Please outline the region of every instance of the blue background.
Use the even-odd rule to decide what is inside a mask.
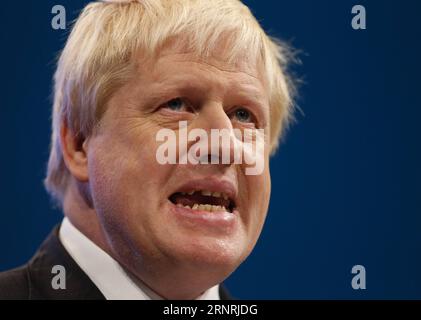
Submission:
[[[289,40],[301,52],[302,64],[293,69],[305,81],[300,90],[299,105],[305,114],[297,113],[297,121],[277,155],[271,162],[273,189],[269,215],[262,235],[252,255],[226,282],[234,297],[243,298],[292,299],[326,299],[421,298],[421,169],[420,135],[421,106],[420,102],[421,46],[421,2],[415,0],[395,1],[332,1],[322,0],[266,1],[245,1],[270,34]],[[61,4],[66,7],[68,23],[75,18],[86,2],[73,0],[35,1],[5,1],[0,8],[0,60],[1,66],[0,89],[0,147],[0,270],[10,269],[27,261],[50,230],[61,218],[61,213],[52,209],[42,184],[48,152],[50,130],[51,82],[56,56],[66,40],[68,30],[53,30],[50,26],[52,5]],[[351,28],[351,7],[356,4],[364,4],[367,10],[367,30],[357,32]],[[351,267],[357,264],[365,265],[367,273],[367,289],[355,291],[351,286]]]

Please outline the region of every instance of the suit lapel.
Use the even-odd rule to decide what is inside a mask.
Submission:
[[[105,298],[94,284],[71,257],[61,243],[58,237],[59,226],[56,226],[53,231],[43,243],[28,265],[28,274],[30,286],[30,299],[64,299],[69,300],[78,299],[76,300],[98,299],[103,300]],[[57,265],[63,266],[65,271],[65,289],[54,289],[52,285],[52,279],[57,275],[52,273],[53,267]]]

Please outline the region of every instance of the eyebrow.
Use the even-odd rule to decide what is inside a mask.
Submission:
[[[151,108],[170,99],[175,98],[174,94],[177,95],[184,96],[186,91],[190,91],[197,90],[197,85],[196,87],[192,85],[187,87],[185,84],[175,83],[167,84],[164,83],[160,84],[154,84],[150,91],[145,93],[142,98],[143,102],[146,106]]]
[[[241,85],[237,88],[236,93],[237,95],[242,96],[249,100],[253,100],[261,103],[262,102],[268,102],[268,99],[265,98],[265,94],[260,90],[253,85]]]
[[[187,77],[184,75],[180,77],[173,76],[154,82],[151,88],[143,95],[142,99],[147,108],[148,109],[158,105],[159,103],[163,103],[167,99],[172,99],[176,95],[188,97],[191,97],[193,92],[193,96],[201,96],[205,94],[209,91],[206,85],[201,82],[196,76],[191,76]],[[229,87],[226,93],[227,97],[237,96],[253,104],[261,106],[264,111],[269,111],[269,102],[268,98],[257,85],[253,83],[255,78],[253,78],[253,81],[241,81],[233,85],[229,84]]]

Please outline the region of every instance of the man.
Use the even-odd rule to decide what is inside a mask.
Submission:
[[[246,6],[236,0],[116,0],[91,3],[81,13],[61,54],[55,75],[52,139],[51,149],[45,186],[62,208],[65,217],[61,225],[56,227],[29,263],[23,267],[0,274],[0,298],[31,299],[225,299],[229,296],[221,284],[249,255],[259,237],[268,208],[270,193],[269,156],[274,150],[292,115],[291,83],[285,72],[287,62],[285,48],[266,35]],[[190,133],[195,130],[228,132],[228,143],[211,143],[211,148],[194,154],[200,161],[181,161],[191,158],[189,153],[197,139],[188,139],[183,146],[181,135],[182,128]],[[163,164],[158,153],[164,142],[159,138],[163,130],[171,130],[177,138],[175,162]],[[246,174],[250,164],[244,161],[252,150],[259,150],[255,162],[262,162],[258,174]],[[249,149],[237,134],[251,132],[253,146]],[[218,161],[224,154],[229,156],[227,161]],[[245,158],[237,158],[239,148]]]

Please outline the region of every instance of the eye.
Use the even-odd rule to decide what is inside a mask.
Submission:
[[[188,104],[182,98],[178,97],[170,100],[163,104],[161,107],[169,109],[173,111],[179,111],[177,112],[184,111],[189,111],[190,108]]]
[[[247,110],[243,108],[240,108],[234,111],[234,115],[239,122],[245,122],[243,123],[253,122],[253,118],[250,112]]]

